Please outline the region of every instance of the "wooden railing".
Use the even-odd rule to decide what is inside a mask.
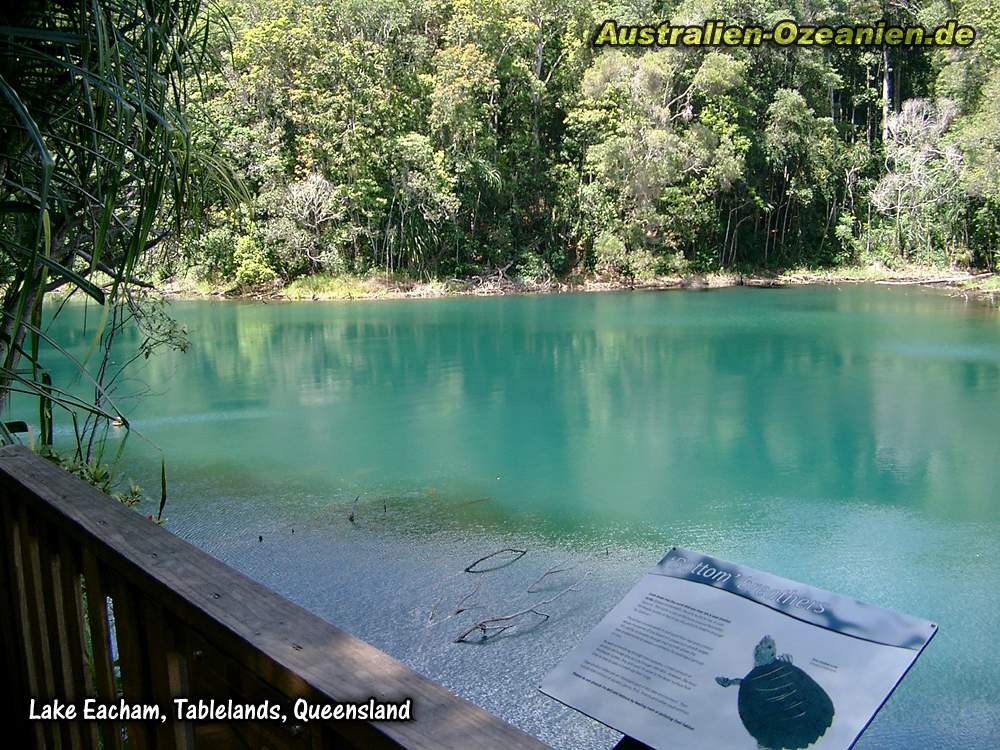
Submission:
[[[0,746],[15,748],[266,748],[499,748],[543,750],[543,744],[418,674],[391,657],[299,607],[21,447],[0,447],[0,631],[6,720],[0,733]],[[123,722],[29,721],[29,700],[35,698],[36,709],[55,698],[80,705],[88,695],[102,703],[157,704],[172,718],[174,697],[205,698],[246,704],[279,703],[289,721]],[[412,721],[395,722],[343,721],[295,721],[291,708],[297,697],[319,705],[372,699],[384,701],[412,700]]]

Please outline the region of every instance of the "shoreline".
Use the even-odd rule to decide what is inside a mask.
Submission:
[[[977,299],[995,306],[1000,305],[1000,275],[987,272],[957,271],[918,266],[902,269],[892,269],[873,267],[848,267],[827,270],[791,269],[770,274],[716,272],[704,274],[666,275],[640,281],[578,276],[562,280],[528,281],[496,274],[429,282],[373,275],[365,277],[304,277],[287,286],[256,289],[220,288],[181,282],[168,282],[157,289],[165,296],[174,299],[222,299],[273,302],[432,299],[448,297],[491,296],[632,291],[703,290],[741,286],[771,288],[817,284],[852,284],[867,283],[892,286],[914,286],[953,290],[956,294]]]

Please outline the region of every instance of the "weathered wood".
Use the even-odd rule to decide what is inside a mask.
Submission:
[[[152,689],[149,667],[159,656],[155,648],[146,655],[133,635],[143,631],[141,599],[168,614],[179,630],[204,640],[210,651],[290,701],[300,697],[316,703],[412,699],[412,722],[328,722],[321,727],[323,747],[446,749],[509,748],[513,750],[541,750],[547,746],[421,676],[383,652],[342,631],[103,495],[97,490],[20,447],[0,447],[0,489],[5,503],[13,503],[64,532],[84,553],[84,568],[90,553],[94,557],[87,572],[88,606],[91,602],[94,562],[103,570],[105,586],[111,581],[126,695],[137,690],[148,696]],[[91,634],[100,639],[100,613],[91,613]],[[310,745],[318,735],[311,724],[305,731]],[[241,700],[239,694],[205,696]],[[236,678],[235,685],[246,684],[247,678]],[[146,669],[136,673],[127,663]],[[134,745],[130,728],[130,750]]]
[[[103,581],[101,572],[93,550],[85,548],[82,551],[82,566],[86,584],[87,618],[92,663],[94,671],[95,695],[104,703],[111,703],[116,697],[114,679],[107,591]],[[122,750],[121,725],[117,722],[99,722],[98,726],[102,747],[106,750]]]
[[[38,549],[43,571],[43,596],[46,614],[45,627],[53,656],[55,695],[69,702],[75,702],[80,696],[74,683],[73,655],[71,651],[71,626],[66,613],[57,536],[52,528],[40,528]],[[80,724],[76,722],[58,722],[56,726],[60,732],[64,746],[73,750],[81,750],[83,743]]]
[[[176,626],[168,613],[146,600],[143,604],[144,641],[155,649],[155,653],[148,656],[152,697],[169,714],[174,698],[186,696],[184,671],[178,646],[180,628]],[[167,722],[155,730],[156,747],[161,750],[186,750],[190,744],[190,726],[168,718]]]
[[[280,705],[287,716],[292,717],[290,699],[235,660],[221,652],[197,633],[190,633],[187,639],[186,662],[188,666],[190,696],[204,698],[239,695],[241,702],[258,705],[264,702]],[[288,723],[256,722],[198,724],[195,729],[197,747],[275,747],[308,750],[309,746],[302,727],[291,717]]]
[[[134,704],[152,701],[148,663],[150,644],[145,641],[141,609],[141,600],[135,595],[129,582],[116,579],[111,582],[112,611],[115,625],[114,633],[118,652],[122,691],[125,701]],[[154,746],[151,732],[152,728],[142,721],[126,721],[126,727],[129,750],[148,750]]]
[[[44,585],[42,579],[40,556],[37,536],[30,527],[27,509],[22,505],[17,508],[17,529],[27,612],[26,624],[32,649],[30,657],[34,660],[37,677],[35,697],[44,700],[55,696],[55,679],[47,627],[47,618],[44,606]],[[55,724],[47,722],[42,725],[47,747],[62,748],[61,734]]]
[[[64,535],[57,534],[58,574],[62,596],[61,608],[64,625],[63,640],[66,646],[66,655],[68,670],[67,676],[71,685],[71,691],[66,692],[70,700],[77,702],[92,692],[86,652],[86,635],[81,572],[81,564],[75,549],[71,546]],[[86,750],[99,747],[96,723],[88,723],[78,728],[81,733],[78,745]]]
[[[21,550],[16,518],[12,507],[6,503],[0,503],[0,522],[3,532],[0,556],[3,560],[3,567],[0,572],[7,595],[5,611],[9,616],[1,618],[8,664],[6,665],[8,679],[0,682],[4,687],[0,693],[6,710],[1,714],[15,744],[25,744],[32,742],[39,747],[46,741],[43,726],[37,722],[29,722],[24,709],[24,696],[39,695],[35,653],[30,630],[27,626],[28,616]]]

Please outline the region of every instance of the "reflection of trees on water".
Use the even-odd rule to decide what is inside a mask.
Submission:
[[[976,518],[996,512],[986,506],[998,479],[988,414],[1000,387],[995,323],[938,296],[885,289],[829,289],[648,294],[374,303],[277,305],[180,303],[175,308],[196,341],[189,353],[151,359],[142,377],[165,397],[142,408],[148,415],[256,411],[260,418],[199,423],[160,442],[203,442],[213,459],[259,470],[278,470],[333,487],[378,488],[464,485],[472,496],[495,496],[511,511],[567,514],[590,523],[598,517],[655,521],[712,515],[718,502],[735,497],[770,496],[935,506],[941,512]]]

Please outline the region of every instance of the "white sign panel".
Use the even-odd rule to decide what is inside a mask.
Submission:
[[[938,629],[934,624],[688,550],[673,548],[560,664],[541,684],[542,692],[654,748],[667,750],[786,749],[847,750],[855,742]]]

